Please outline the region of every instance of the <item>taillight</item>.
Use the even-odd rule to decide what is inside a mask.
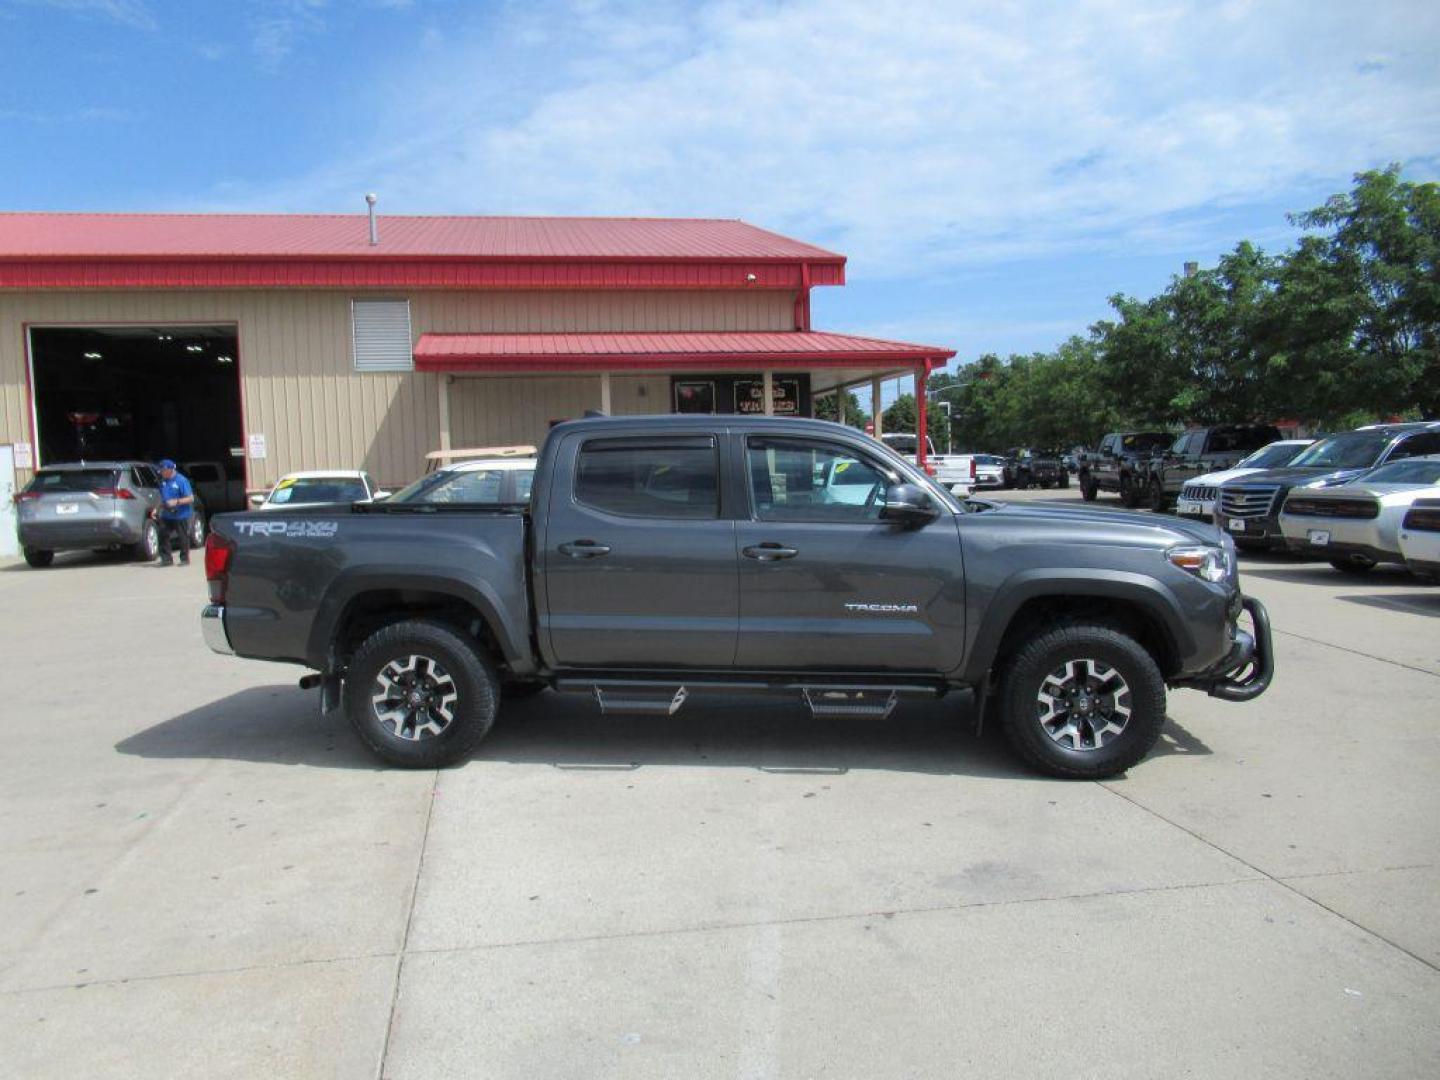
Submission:
[[[972,481],[976,479],[977,475],[976,464],[974,457],[972,456],[969,461],[969,477]]]
[[[229,566],[235,550],[235,542],[212,531],[207,538],[205,548],[205,573],[208,582],[211,604],[224,604],[226,596]]]
[[[129,489],[103,488],[92,491],[91,494],[97,497],[103,497],[118,498],[124,500],[133,500],[137,497]]]
[[[28,491],[17,494],[14,498],[16,504],[27,501],[38,501],[41,496],[39,491]]]
[[[934,478],[937,474],[937,470],[936,466],[927,460],[923,466],[924,472],[929,476]]]

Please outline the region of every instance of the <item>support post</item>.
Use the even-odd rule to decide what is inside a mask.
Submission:
[[[774,416],[773,387],[773,372],[767,369],[763,374],[763,384],[764,414],[767,416]]]
[[[600,377],[600,410],[608,416],[612,413],[612,396],[611,375],[608,371],[602,373]]]
[[[438,376],[439,436],[440,443],[439,450],[451,450],[450,412],[449,403],[449,384],[452,376],[442,372]]]
[[[926,386],[928,371],[928,364],[922,364],[916,371],[915,379],[916,383],[917,431],[917,466],[926,471],[928,423]]]
[[[882,426],[881,388],[882,384],[880,377],[873,377],[871,381],[872,411],[873,436],[878,440],[883,433]]]

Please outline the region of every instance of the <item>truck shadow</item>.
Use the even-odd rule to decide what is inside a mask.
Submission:
[[[758,704],[750,698],[720,698],[692,704],[676,717],[600,717],[591,701],[549,692],[504,706],[493,730],[473,755],[472,761],[547,765],[560,770],[633,771],[647,766],[745,768],[764,773],[810,773],[840,775],[855,769],[1045,781],[1015,761],[997,725],[990,722],[976,738],[973,711],[958,698],[903,706],[886,722],[814,720],[798,705]],[[340,712],[319,716],[314,695],[285,684],[247,689],[158,723],[115,744],[117,752],[152,759],[216,759],[319,768],[386,769],[365,751]],[[1209,749],[1171,720],[1152,754],[1209,754]]]

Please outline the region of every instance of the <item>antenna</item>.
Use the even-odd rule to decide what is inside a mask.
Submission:
[[[374,192],[365,194],[365,201],[368,207],[369,223],[369,244],[374,247],[379,245],[378,230],[375,208],[378,198]]]

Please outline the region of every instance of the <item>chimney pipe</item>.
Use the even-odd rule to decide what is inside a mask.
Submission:
[[[1183,269],[1184,277],[1191,278],[1197,276],[1199,268],[1198,262],[1192,261],[1186,261],[1183,265]]]
[[[369,244],[376,247],[379,242],[375,207],[377,200],[377,195],[373,193],[366,193],[365,198],[368,207],[369,221]]]

